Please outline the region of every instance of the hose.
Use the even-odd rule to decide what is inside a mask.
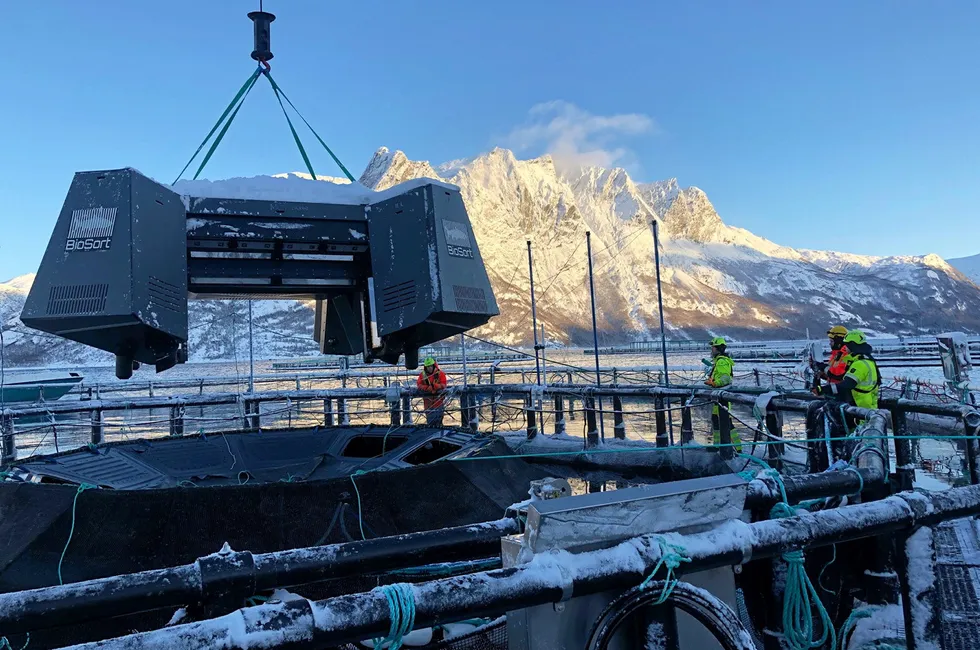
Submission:
[[[691,616],[711,632],[724,650],[758,650],[750,634],[730,607],[710,593],[684,582],[677,582],[666,601]],[[648,584],[646,588],[635,587],[611,602],[599,616],[590,633],[587,650],[608,650],[610,643],[618,629],[628,618],[639,610],[654,603],[667,586],[665,581],[656,581]]]

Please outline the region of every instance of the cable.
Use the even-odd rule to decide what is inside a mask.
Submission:
[[[707,629],[725,650],[756,650],[751,635],[733,610],[709,592],[692,586],[684,582],[677,582],[665,601],[690,615]],[[656,581],[649,584],[649,589],[635,587],[613,601],[604,609],[593,626],[586,646],[587,650],[607,650],[616,633],[628,618],[645,607],[657,604],[658,594],[666,589],[666,581]]]

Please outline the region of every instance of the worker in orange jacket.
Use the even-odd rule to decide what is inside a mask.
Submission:
[[[830,357],[826,363],[818,362],[813,392],[818,395],[819,380],[823,379],[832,384],[837,384],[843,379],[847,369],[847,363],[845,359],[847,351],[844,345],[844,339],[849,332],[845,327],[838,325],[830,328],[827,333],[831,349]]]
[[[448,385],[447,375],[439,368],[433,357],[429,356],[424,360],[423,371],[419,374],[416,387],[426,395],[423,399],[427,426],[443,426],[445,397],[442,393]]]

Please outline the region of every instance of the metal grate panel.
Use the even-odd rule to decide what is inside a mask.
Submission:
[[[481,288],[477,288],[457,285],[453,285],[453,291],[458,311],[477,313],[486,313],[488,308],[485,291]]]
[[[939,592],[943,613],[950,613],[977,614],[977,595],[973,585],[973,581],[968,567],[941,564],[936,566],[937,576],[940,587]]]
[[[946,621],[942,627],[942,644],[943,650],[976,650],[980,637],[980,622],[971,621],[955,622]]]
[[[934,538],[937,557],[942,561],[948,563],[962,563],[964,559],[962,550],[960,548],[955,530],[947,526],[934,528]]]
[[[382,311],[388,312],[416,304],[416,284],[414,280],[409,280],[383,289],[382,298]]]
[[[59,285],[50,287],[47,309],[47,315],[66,315],[99,314],[105,310],[108,291],[108,284],[100,284],[74,285]]]

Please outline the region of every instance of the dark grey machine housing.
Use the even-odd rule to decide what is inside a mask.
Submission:
[[[292,202],[248,199],[183,197],[131,169],[76,174],[21,316],[25,325],[116,354],[117,376],[127,378],[138,363],[154,364],[159,372],[186,360],[188,295],[204,298],[307,299],[316,301],[314,334],[322,353],[352,355],[394,363],[404,354],[407,368],[417,368],[419,348],[485,323],[499,311],[458,189],[435,182],[417,182],[379,194],[374,204]]]
[[[415,351],[427,342],[437,341],[486,323],[489,316],[500,314],[459,190],[433,182],[368,206],[371,235],[371,257],[374,303],[377,333],[386,340],[394,355],[399,350]]]
[[[133,361],[154,364],[161,371],[183,360],[181,343],[187,340],[187,294],[185,212],[180,195],[131,169],[76,173],[21,316],[26,325],[116,354],[132,370]],[[125,369],[117,366],[117,374],[126,375]]]

